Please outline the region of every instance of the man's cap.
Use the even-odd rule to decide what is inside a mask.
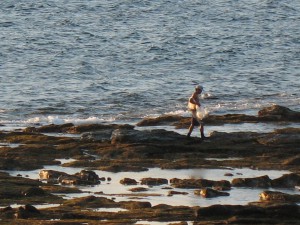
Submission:
[[[203,86],[199,85],[198,84],[195,88],[196,90],[199,89],[203,90]]]

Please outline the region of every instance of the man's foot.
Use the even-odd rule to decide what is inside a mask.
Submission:
[[[208,140],[209,138],[210,137],[202,136],[201,135],[201,140]]]

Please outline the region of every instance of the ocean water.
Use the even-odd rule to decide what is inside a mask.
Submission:
[[[171,113],[187,116],[186,105],[188,97],[192,94],[195,84],[200,84],[204,86],[202,102],[210,112],[215,114],[234,113],[256,114],[262,107],[278,104],[300,111],[300,1],[290,0],[156,0],[149,1],[135,0],[51,0],[47,1],[35,0],[2,0],[0,4],[0,124],[8,126],[25,126],[38,123],[42,124],[71,122],[78,123],[110,122],[119,123],[134,123],[145,117]]]

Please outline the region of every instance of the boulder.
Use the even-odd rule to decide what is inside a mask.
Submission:
[[[273,105],[273,106],[263,108],[263,109],[258,112],[258,117],[262,118],[262,116],[265,120],[280,121],[284,120],[293,121],[300,121],[300,112],[298,112],[294,111],[282,106],[277,105]]]
[[[42,170],[39,172],[39,176],[41,180],[57,180],[59,177],[64,176],[69,174],[63,172],[51,170]]]
[[[136,124],[138,126],[154,126],[169,125],[173,125],[171,124],[178,121],[183,117],[181,117],[177,115],[164,115],[159,117],[153,118],[145,118],[141,121]]]
[[[271,183],[272,187],[281,188],[293,188],[300,185],[300,175],[293,173],[289,173],[291,174],[285,174],[278,178],[272,180]]]
[[[261,144],[266,145],[276,145],[295,146],[299,146],[300,144],[300,133],[296,132],[297,133],[280,133],[278,130],[273,133],[271,133],[260,137],[256,140]]]
[[[233,144],[240,143],[255,143],[260,136],[262,136],[262,134],[259,134],[255,132],[230,132],[232,133],[214,131],[210,134],[210,139],[215,143],[219,142],[224,144],[225,143],[235,143]]]
[[[58,182],[63,185],[79,185],[83,184],[79,178],[73,175],[63,175],[58,178]]]
[[[81,135],[81,140],[86,141],[91,141],[93,142],[98,141],[103,142],[110,141],[113,130],[114,129],[104,129],[100,131],[90,132],[86,132]]]
[[[141,181],[141,185],[155,186],[159,185],[168,184],[168,180],[164,178],[142,178]]]
[[[235,187],[250,187],[263,188],[267,188],[271,187],[271,179],[266,175],[264,176],[252,178],[236,178],[232,180],[231,184]]]
[[[219,191],[209,188],[203,188],[205,189],[195,190],[194,193],[195,195],[199,195],[205,198],[212,198],[222,196],[229,196],[230,194],[226,192],[223,192]]]
[[[39,217],[41,215],[40,211],[33,206],[28,204],[27,205],[19,207],[15,215],[16,218],[19,219],[26,219],[30,218]]]
[[[98,184],[100,183],[100,179],[98,175],[93,171],[87,170],[83,170],[79,172],[74,175],[80,179],[80,181],[84,181],[88,183],[89,184]]]
[[[263,191],[259,196],[261,201],[273,201],[290,202],[300,202],[300,195],[293,195],[284,193],[277,191]]]
[[[231,186],[230,182],[226,180],[216,181],[204,179],[184,179],[172,178],[170,181],[170,182],[173,187],[180,188],[186,188],[190,189],[197,188],[214,187],[216,190],[217,188],[220,189],[228,190],[232,187]]]
[[[124,185],[136,185],[139,183],[134,179],[129,178],[125,178],[121,180],[120,179],[120,183]]]
[[[73,175],[70,175],[66,173],[58,171],[50,170],[41,170],[39,173],[40,179],[45,180],[52,182],[54,181],[66,185],[91,185],[100,184],[100,179],[98,175],[93,171],[85,170],[80,171],[80,172]]]
[[[188,192],[182,192],[176,191],[170,190],[172,191],[169,191],[167,196],[180,195],[188,195]]]

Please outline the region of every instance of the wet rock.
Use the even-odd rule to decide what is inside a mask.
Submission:
[[[72,127],[75,125],[71,123],[67,123],[67,124],[58,125],[52,124],[39,127],[38,128],[34,127],[27,127],[25,130],[24,128],[24,132],[32,132],[49,133],[63,133],[67,131]]]
[[[214,205],[207,207],[200,208],[196,210],[196,220],[202,220],[205,218],[210,217],[215,219],[218,218],[222,218],[224,219],[236,216],[247,218],[255,218],[259,219],[268,218],[281,218],[281,219],[289,217],[289,219],[297,220],[300,216],[299,212],[300,206],[293,204],[277,204],[269,206],[265,206],[245,205],[247,206],[239,205]],[[282,220],[278,223],[281,224]],[[287,223],[282,223],[285,224]]]
[[[87,170],[83,170],[79,172],[74,175],[79,178],[81,182],[86,182],[88,184],[98,184],[100,183],[100,179],[98,175],[93,171]]]
[[[286,218],[292,219],[293,218],[297,218],[297,219],[299,223],[300,215],[300,206],[296,204],[282,203],[284,204],[277,204],[269,206],[265,208],[266,212],[269,216],[273,218],[274,217],[281,219]]]
[[[112,124],[108,125],[104,124],[85,124],[81,125],[75,126],[68,130],[69,133],[77,133],[92,132],[104,130],[106,131],[118,129],[130,130],[134,128],[134,126],[126,124],[122,125],[124,124],[119,125],[117,124]]]
[[[290,146],[295,146],[300,144],[300,132],[299,134],[300,129],[297,129],[297,132],[290,133],[282,132],[278,130],[275,131],[275,132],[262,136],[256,140],[261,144],[266,145],[283,145],[287,146],[292,145]]]
[[[229,133],[223,132],[213,131],[210,135],[210,139],[214,141],[214,142],[227,143],[235,143],[233,144],[242,143],[244,144],[249,143],[253,143],[257,141],[257,139],[262,135],[254,132],[233,132]]]
[[[196,211],[196,219],[200,219],[204,217],[229,217],[233,215],[237,207],[239,207],[240,206],[222,205],[211,205],[213,206],[205,207],[201,208]]]
[[[170,182],[173,187],[180,188],[186,188],[190,189],[197,188],[214,187],[218,187],[223,189],[230,189],[231,187],[231,186],[230,182],[226,180],[216,181],[204,179],[182,179],[174,178],[170,180]]]
[[[168,184],[168,180],[164,178],[142,178],[141,181],[141,185],[155,186],[160,185]]]
[[[293,173],[289,173],[291,174],[285,174],[282,176],[278,178],[274,179],[271,181],[272,187],[283,188],[293,188],[300,185],[300,175]]]
[[[121,201],[120,204],[121,207],[129,210],[140,209],[151,208],[152,206],[150,202],[146,202],[134,201],[127,201],[125,202]]]
[[[133,172],[137,172],[148,171],[148,168],[138,166],[126,165],[111,165],[107,166],[101,166],[98,168],[104,171],[115,172],[113,173],[122,172],[129,172],[127,171]]]
[[[199,195],[205,198],[212,198],[222,196],[229,196],[230,194],[226,192],[223,192],[219,191],[209,188],[203,188],[205,189],[195,190],[194,193],[195,195]]]
[[[107,129],[103,130],[94,132],[87,132],[82,134],[81,136],[81,140],[86,141],[94,141],[92,142],[98,141],[103,142],[110,141],[113,130],[114,129]]]
[[[67,206],[75,207],[90,208],[107,208],[120,207],[120,204],[110,199],[103,197],[96,197],[92,195],[91,196],[87,196],[73,199],[68,200],[64,202],[64,205]]]
[[[259,196],[261,201],[273,201],[290,202],[300,202],[300,195],[293,195],[280,192],[276,191],[263,191]]]
[[[70,175],[66,173],[58,171],[50,170],[41,170],[39,173],[40,179],[49,181],[50,182],[58,182],[65,185],[92,185],[101,184],[100,179],[98,175],[93,171],[85,170],[80,171],[80,172],[73,175]]]
[[[19,207],[15,215],[17,219],[26,219],[35,217],[39,217],[41,215],[40,211],[35,208],[34,206],[28,204],[26,205],[24,206],[26,207]]]
[[[291,157],[287,159],[283,162],[283,165],[300,165],[300,155],[296,155],[296,156]]]
[[[134,130],[126,130],[118,129],[113,131],[111,139],[111,144],[124,143],[172,143],[181,141],[185,140],[185,137],[177,133],[160,129],[154,130],[146,130],[142,131]]]
[[[6,206],[8,207],[5,207],[1,209],[0,210],[0,216],[1,220],[4,219],[14,219],[15,217],[15,210],[10,206]]]
[[[157,126],[166,125],[170,125],[174,122],[175,122],[179,121],[182,117],[175,115],[164,115],[159,117],[153,118],[145,118],[141,121],[136,124],[136,126]]]
[[[228,123],[250,123],[257,122],[258,120],[256,116],[251,116],[243,114],[228,114],[224,115],[209,115],[203,119],[206,124],[216,125]]]
[[[236,178],[232,180],[231,184],[235,187],[251,187],[262,188],[266,188],[271,187],[271,179],[266,175],[264,176],[252,178]]]
[[[60,177],[63,176],[67,176],[68,174],[63,172],[51,170],[42,170],[39,172],[39,176],[41,180],[56,180]]]
[[[143,187],[135,187],[137,188],[133,188],[129,189],[129,191],[134,192],[143,192],[148,191],[148,189]]]
[[[258,117],[263,117],[265,121],[266,120],[272,120],[278,121],[282,120],[295,121],[300,121],[300,113],[289,109],[285,107],[277,105],[273,105],[273,106],[263,108],[263,109],[258,112]]]
[[[58,178],[58,182],[63,185],[84,185],[85,183],[83,182],[77,177],[73,175],[63,175]]]
[[[41,188],[37,187],[32,187],[28,189],[22,192],[24,193],[21,193],[25,196],[29,197],[36,196],[45,196],[47,195],[45,191]]]
[[[121,180],[120,179],[120,183],[124,185],[136,185],[139,183],[134,179],[129,178],[125,178]]]
[[[35,214],[40,214],[40,211],[35,207],[29,204],[26,204],[25,206],[25,210],[30,213]]]
[[[235,176],[231,173],[225,173],[224,176]]]
[[[180,195],[188,195],[188,193],[186,192],[173,191],[169,191],[167,196]]]

